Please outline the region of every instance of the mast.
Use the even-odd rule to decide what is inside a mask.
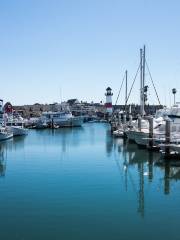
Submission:
[[[143,72],[142,75],[143,73],[142,84],[142,100],[143,104],[142,107],[143,105],[142,109],[142,113],[143,117],[145,113],[144,107],[145,103],[144,91],[145,83],[145,58],[146,60],[145,56],[146,52],[145,46],[144,44],[143,55],[143,66],[142,64],[143,68]]]
[[[143,74],[142,66],[142,58],[143,52],[142,54],[142,49],[140,49],[140,115],[144,114],[143,113],[142,104],[143,106],[142,99],[142,83],[143,81],[142,82],[143,76],[142,72]]]
[[[145,79],[145,44],[143,49],[144,50],[140,49],[140,112],[141,116],[144,116],[145,110],[144,112],[145,99],[144,95]]]
[[[126,79],[125,88],[125,106],[127,103],[127,77],[128,71],[126,69],[125,76],[125,81]]]

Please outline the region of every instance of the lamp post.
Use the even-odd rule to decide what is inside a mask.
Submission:
[[[172,92],[174,96],[174,105],[176,102],[175,96],[177,92],[176,88],[174,88],[173,87]]]

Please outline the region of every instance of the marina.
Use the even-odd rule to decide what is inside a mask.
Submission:
[[[179,45],[180,35],[178,29],[180,1],[145,1],[141,0],[127,1],[91,0],[92,1],[72,0],[66,1],[34,0],[26,1],[0,1],[0,27],[1,31],[0,46],[0,80],[1,84],[0,105],[0,240],[162,240],[180,240],[179,232],[180,202],[180,51]]]

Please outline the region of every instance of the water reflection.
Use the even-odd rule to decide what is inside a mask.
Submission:
[[[61,150],[62,153],[66,153],[67,152],[69,147],[71,146],[75,147],[79,146],[82,142],[82,134],[79,134],[85,131],[83,127],[78,127],[76,128],[69,128],[51,129],[37,130],[31,131],[31,134],[35,136],[38,141],[43,142],[44,142],[44,147],[56,146],[58,145]],[[92,130],[90,136],[91,137],[93,135]]]
[[[157,167],[158,165],[164,172],[164,179],[163,177],[164,185],[164,194],[169,195],[171,191],[171,182],[177,181],[180,180],[180,163],[177,161],[167,161],[169,160],[163,161],[161,160],[156,163]]]
[[[152,186],[155,185],[156,189],[159,182],[162,182],[161,189],[164,194],[167,195],[171,193],[171,185],[175,181],[180,181],[180,163],[176,162],[172,162],[162,160],[161,156],[158,152],[154,152],[139,148],[137,144],[131,143],[126,139],[119,139],[111,137],[108,130],[106,134],[107,139],[106,144],[106,148],[107,156],[112,156],[114,153],[116,165],[121,176],[124,186],[126,193],[131,188],[136,196],[137,202],[137,211],[143,218],[145,214],[145,204],[147,199],[147,195],[151,190],[150,188],[152,187],[152,191],[154,191]],[[154,174],[155,170],[159,171]]]
[[[5,176],[6,168],[6,162],[7,158],[6,145],[4,143],[0,143],[0,177],[4,177]]]

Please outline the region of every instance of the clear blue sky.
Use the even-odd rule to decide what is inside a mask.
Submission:
[[[51,0],[0,0],[0,76],[1,90],[0,97],[15,104],[33,103],[38,102],[43,103],[60,101],[60,88],[63,100],[76,97],[80,100],[95,101],[105,100],[104,94],[106,86],[112,86],[115,101],[125,69],[129,70],[129,86],[132,81],[139,63],[139,48],[146,44],[147,48],[147,60],[162,103],[170,104],[170,92],[173,86],[178,89],[177,100],[180,93],[180,13],[180,4],[178,0],[173,1],[151,0],[144,1],[140,0]],[[139,102],[139,81],[138,79],[129,102]],[[148,98],[150,103],[156,103],[152,87]],[[119,103],[123,102],[124,96],[122,95]],[[150,79],[147,75],[147,84]]]

